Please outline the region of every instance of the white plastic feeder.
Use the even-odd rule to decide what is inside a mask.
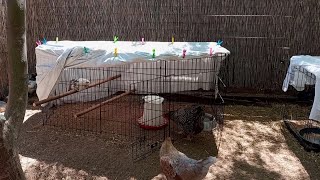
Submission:
[[[162,97],[153,95],[149,95],[144,97],[143,98],[145,102],[144,105],[144,109],[143,116],[141,120],[142,121],[141,124],[147,126],[153,127],[157,127],[161,126],[165,123],[164,121],[162,108],[162,104],[164,100]]]

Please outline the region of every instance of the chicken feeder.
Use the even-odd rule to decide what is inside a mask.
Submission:
[[[162,127],[166,126],[168,121],[163,117],[162,102],[163,104],[164,98],[162,97],[153,95],[149,95],[144,97],[143,96],[144,102],[144,108],[143,115],[139,120],[140,127],[144,128],[145,129],[161,129]]]

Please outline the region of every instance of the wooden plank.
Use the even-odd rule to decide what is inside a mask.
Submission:
[[[114,97],[103,102],[93,106],[89,108],[74,115],[75,118],[79,117],[98,108],[100,108],[102,106],[112,102],[113,101],[114,101],[120,98],[128,95],[134,92],[135,91],[128,91],[124,93]]]
[[[89,85],[83,89],[77,90],[71,90],[67,92],[56,96],[50,97],[46,99],[33,103],[34,108],[35,107],[45,103],[52,102],[50,101],[56,100],[69,95],[74,94],[80,91],[94,87],[98,86],[99,85],[113,80],[121,77],[121,75],[117,75],[112,77],[111,77],[101,81]]]

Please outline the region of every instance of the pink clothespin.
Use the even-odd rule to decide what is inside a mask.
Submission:
[[[36,42],[37,46],[40,46],[42,44],[40,40],[37,40]]]
[[[145,44],[144,38],[141,39],[142,44]]]
[[[210,56],[214,55],[213,54],[213,50],[214,49],[210,48]]]
[[[186,50],[184,48],[182,57],[185,58],[186,56]]]

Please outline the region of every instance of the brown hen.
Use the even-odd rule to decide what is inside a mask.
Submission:
[[[162,172],[166,177],[169,180],[202,180],[206,175],[209,169],[209,167],[217,161],[217,158],[211,156],[204,160],[199,160],[199,161],[192,159],[188,157],[183,153],[178,151],[173,145],[171,141],[171,138],[167,138],[163,143],[160,150],[160,164]]]

